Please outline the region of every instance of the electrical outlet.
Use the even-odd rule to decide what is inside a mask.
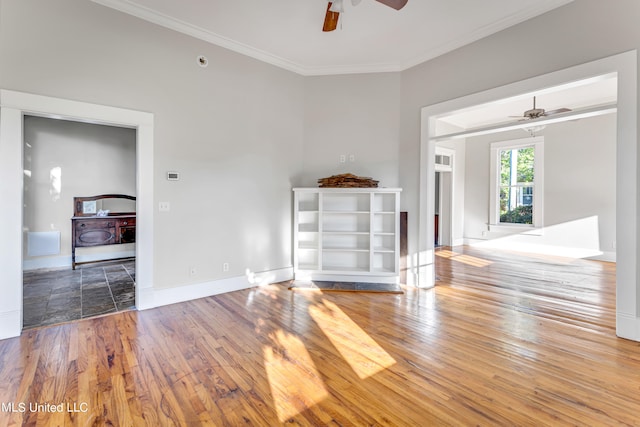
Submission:
[[[349,162],[355,162],[355,156],[354,154],[350,154],[349,157]]]
[[[191,266],[189,269],[189,274],[191,277],[196,276],[197,272],[197,270],[195,266]]]
[[[230,263],[226,262],[224,263],[223,264],[223,272],[228,272],[229,270],[229,264]]]
[[[170,211],[170,202],[159,202],[159,211],[162,212],[166,212]]]

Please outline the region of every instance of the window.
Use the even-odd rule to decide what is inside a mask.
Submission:
[[[496,226],[537,227],[542,227],[543,151],[543,137],[499,142],[491,144],[491,178],[492,182],[491,201],[491,225],[494,230]]]

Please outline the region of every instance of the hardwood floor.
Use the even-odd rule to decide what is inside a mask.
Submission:
[[[22,337],[0,341],[0,425],[227,426],[250,425],[356,426],[501,425],[577,425],[581,426],[640,425],[640,344],[615,337],[615,265],[605,263],[492,252],[468,248],[452,251],[446,248],[438,251],[438,286],[432,290],[405,288],[404,295],[361,293],[324,293],[287,290],[286,284],[275,284],[140,312],[131,311],[23,332]]]

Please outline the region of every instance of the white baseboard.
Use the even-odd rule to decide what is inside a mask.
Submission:
[[[72,265],[72,260],[70,255],[66,256],[47,257],[28,259],[23,260],[23,270],[28,271],[28,270],[45,269],[71,267]],[[106,254],[88,254],[80,256],[76,256],[76,263],[102,261],[107,261],[111,259],[120,258],[135,257],[136,253],[135,250],[128,251],[110,252]]]
[[[136,307],[140,310],[144,310],[171,304],[192,300],[215,295],[288,280],[293,279],[293,270],[290,266],[289,268],[280,269],[211,281],[196,284],[164,289],[147,288],[139,289],[136,301]]]
[[[4,312],[0,313],[0,340],[19,336],[21,334],[22,324],[22,310],[16,310],[14,311]]]
[[[616,315],[616,334],[618,337],[635,341],[640,341],[640,318],[634,316],[629,314],[617,312]]]
[[[399,284],[399,275],[381,276],[359,274],[361,275],[341,274],[333,274],[309,273],[302,271],[298,271],[295,275],[295,280],[308,281],[328,281],[351,282],[376,283],[385,284]]]

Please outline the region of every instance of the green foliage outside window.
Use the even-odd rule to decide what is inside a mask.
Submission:
[[[534,147],[526,147],[524,148],[504,150],[500,151],[500,223],[508,223],[532,224],[533,199],[532,194],[534,179]]]
[[[522,205],[513,210],[501,214],[500,219],[501,224],[502,223],[531,224],[532,224],[532,216],[533,206],[531,205],[526,206]]]

